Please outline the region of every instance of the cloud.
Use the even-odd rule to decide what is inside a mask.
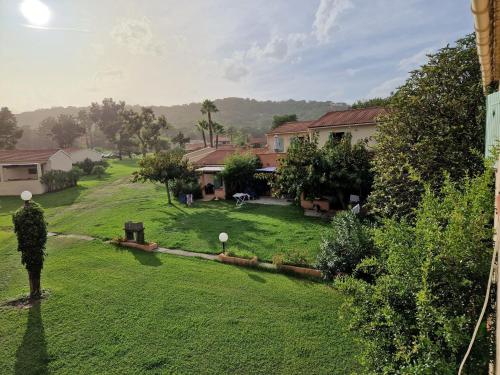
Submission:
[[[370,90],[367,95],[366,98],[382,97],[386,97],[404,82],[407,77],[405,76],[397,76],[399,77],[392,78],[384,81]]]
[[[435,51],[433,48],[426,48],[422,50],[411,56],[404,58],[399,61],[398,68],[399,70],[408,72],[426,63],[428,59],[427,55]]]
[[[226,65],[224,73],[224,77],[229,80],[234,82],[238,82],[243,78],[249,74],[249,70],[242,62],[234,61],[228,61]]]
[[[111,32],[112,39],[119,45],[127,48],[132,54],[148,54],[160,56],[164,53],[164,45],[155,38],[152,28],[152,22],[146,17],[136,19],[128,18],[121,19],[114,27]]]
[[[329,41],[331,32],[337,25],[337,19],[341,13],[353,7],[351,0],[321,0],[320,4],[316,12],[313,27],[313,34],[320,43],[325,43]]]

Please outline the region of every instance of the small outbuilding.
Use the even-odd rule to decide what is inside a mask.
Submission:
[[[18,195],[23,191],[27,190],[35,194],[42,194],[47,191],[47,187],[41,181],[42,176],[46,173],[53,170],[70,171],[72,168],[72,161],[69,155],[63,150],[0,150],[0,196],[5,196]]]

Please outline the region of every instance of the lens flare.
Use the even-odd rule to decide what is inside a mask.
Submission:
[[[49,22],[51,13],[49,7],[42,2],[38,0],[24,0],[21,4],[19,8],[22,14],[31,25],[38,26],[44,26]]]

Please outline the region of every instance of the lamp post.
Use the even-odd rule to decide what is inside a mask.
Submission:
[[[225,252],[225,245],[228,240],[228,234],[224,232],[221,232],[219,235],[219,240],[222,244],[222,248],[224,254]]]
[[[30,201],[32,197],[32,193],[29,191],[23,191],[20,196],[21,196],[21,199],[25,202],[25,206],[28,206]]]

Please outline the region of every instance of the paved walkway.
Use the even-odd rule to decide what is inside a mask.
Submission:
[[[207,260],[218,261],[218,256],[214,254],[199,253],[177,249],[171,249],[160,247],[153,251],[154,252],[187,257],[195,258],[199,258]],[[58,233],[52,232],[48,232],[48,237],[68,238],[86,241],[100,240],[90,236],[85,235],[69,234]],[[265,262],[258,262],[256,266],[263,269],[268,270],[276,270],[276,266],[274,264]]]
[[[293,203],[286,200],[269,197],[261,197],[257,199],[245,201],[245,203],[256,204],[271,205],[284,206],[288,206],[292,204]]]

